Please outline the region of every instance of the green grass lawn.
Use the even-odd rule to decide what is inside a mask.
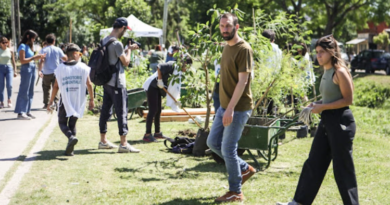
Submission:
[[[143,143],[141,139],[146,125],[137,118],[128,122],[130,131],[128,138],[130,143],[143,151],[138,154],[118,154],[116,150],[97,150],[99,140],[98,117],[88,115],[79,120],[77,127],[79,142],[76,147],[74,157],[66,157],[62,155],[67,142],[66,138],[57,127],[51,135],[29,173],[23,179],[20,187],[10,204],[143,204],[213,204],[214,199],[228,190],[227,176],[224,166],[217,164],[209,157],[198,158],[187,155],[174,154],[167,151],[162,142],[154,143]],[[387,204],[390,200],[390,162],[390,143],[389,139],[390,129],[390,118],[388,110],[376,110],[364,108],[353,107],[358,127],[357,133],[354,143],[354,156],[358,182],[360,204]],[[288,201],[293,197],[301,169],[310,149],[312,138],[296,139],[293,132],[289,134],[280,149],[278,158],[269,168],[254,175],[243,187],[243,192],[246,197],[245,204],[274,204],[278,201]],[[342,204],[333,175],[331,165],[322,186],[318,194],[314,204]],[[172,137],[180,130],[189,128],[196,130],[196,126],[184,123],[162,123],[162,128],[165,134]],[[110,121],[108,135],[110,140],[119,144],[116,121]],[[255,165],[246,153],[243,158],[253,165]],[[261,164],[266,162],[260,159]]]
[[[10,204],[140,204],[213,204],[215,198],[225,193],[228,189],[227,176],[224,166],[217,164],[209,157],[198,158],[187,155],[174,154],[167,151],[162,141],[155,143],[145,143],[141,140],[145,130],[145,124],[139,117],[128,122],[129,128],[128,141],[143,152],[137,154],[118,154],[116,150],[97,150],[99,140],[98,117],[87,115],[77,124],[79,142],[76,147],[74,157],[66,157],[62,155],[68,139],[63,135],[58,127],[53,131],[44,148],[39,154],[30,171],[24,178],[16,194],[12,199]],[[357,125],[357,132],[354,142],[354,157],[358,182],[360,204],[387,204],[390,200],[390,165],[389,161],[390,157],[390,125],[389,106],[384,107],[388,109],[373,109],[358,107],[352,107]],[[293,197],[302,166],[308,155],[313,138],[296,139],[294,132],[289,132],[286,139],[279,148],[279,155],[269,168],[254,175],[243,187],[243,192],[246,198],[245,204],[274,204],[278,201],[288,201]],[[334,178],[331,164],[314,204],[342,204]],[[162,130],[168,137],[175,137],[178,131],[189,128],[196,131],[198,127],[184,122],[162,123]],[[359,78],[378,82],[386,86],[390,86],[389,76],[366,75],[362,74]],[[112,142],[119,143],[118,131],[116,121],[110,121],[108,136]],[[243,159],[255,165],[246,152]],[[265,165],[265,160],[259,159],[260,164]]]

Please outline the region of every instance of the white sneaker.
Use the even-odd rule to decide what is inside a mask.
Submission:
[[[28,114],[26,115],[32,119],[36,119],[36,117],[30,113],[26,113]]]
[[[127,142],[126,146],[124,146],[120,145],[118,149],[118,153],[139,153],[140,151],[140,150],[135,148],[128,143]]]
[[[300,204],[294,201],[289,202],[285,203],[277,202],[276,205],[300,205]]]
[[[17,119],[24,120],[31,120],[31,118],[24,113],[20,114],[17,115]]]
[[[107,142],[105,144],[101,142],[99,142],[98,149],[110,149],[117,148],[118,146],[114,144],[107,140]]]

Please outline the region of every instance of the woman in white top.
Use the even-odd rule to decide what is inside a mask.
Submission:
[[[0,37],[0,109],[4,107],[4,92],[5,86],[7,89],[8,103],[7,107],[10,108],[12,107],[11,99],[12,91],[12,84],[13,78],[12,76],[16,77],[17,75],[15,62],[14,53],[10,50],[9,46],[9,42],[7,38],[5,37]]]

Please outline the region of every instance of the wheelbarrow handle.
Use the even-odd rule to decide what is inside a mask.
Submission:
[[[295,125],[295,123],[296,125],[299,118],[299,116],[297,116],[295,117],[291,120],[289,120],[290,122],[286,125],[284,127],[286,130],[291,127]]]

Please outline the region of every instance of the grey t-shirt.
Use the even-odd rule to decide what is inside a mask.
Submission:
[[[115,40],[112,44],[108,46],[109,60],[110,65],[113,65],[118,62],[117,67],[117,69],[119,65],[119,75],[118,82],[117,84],[118,88],[126,88],[126,79],[123,65],[119,58],[122,55],[124,55],[124,51],[123,44],[119,41]],[[111,80],[106,84],[115,87],[116,77],[116,73],[113,73]],[[112,38],[116,39],[117,38],[108,36],[103,39],[103,44],[105,44]]]

